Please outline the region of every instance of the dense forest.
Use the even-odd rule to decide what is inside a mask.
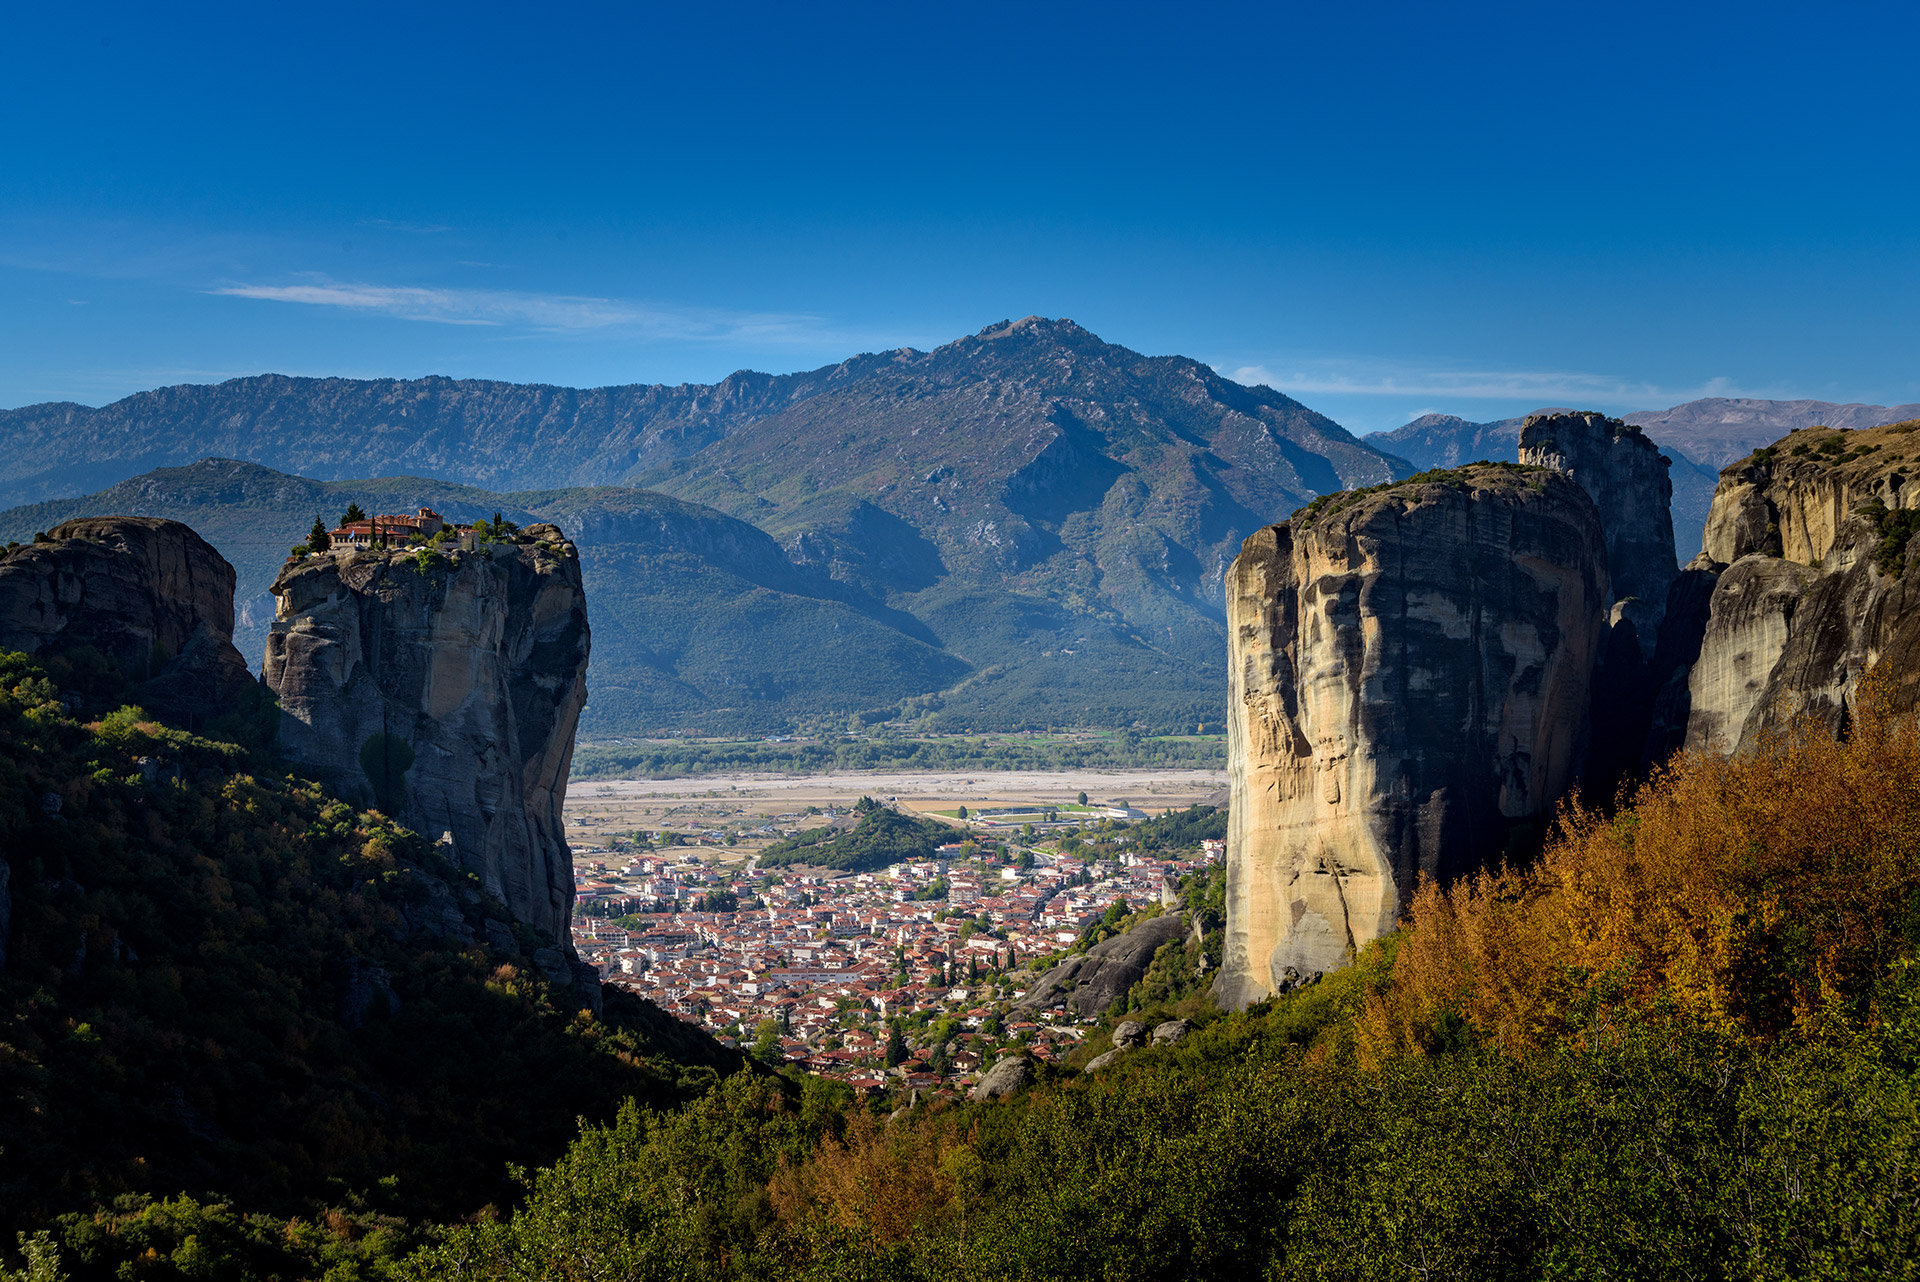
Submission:
[[[1152,974],[1114,1011],[1156,1020],[1176,1007],[1200,1025],[1181,1045],[1137,1049],[1099,1074],[1039,1065],[1037,1083],[1004,1103],[860,1103],[820,1079],[741,1071],[678,1110],[636,1104],[585,1126],[559,1160],[527,1176],[519,1204],[442,1228],[397,1218],[368,1230],[365,1211],[336,1211],[338,1232],[192,1199],[141,1203],[57,1222],[29,1245],[76,1276],[180,1276],[627,1279],[809,1278],[1915,1278],[1920,1269],[1920,763],[1920,727],[1867,701],[1844,742],[1801,728],[1738,760],[1681,756],[1613,814],[1568,806],[1558,835],[1532,864],[1417,893],[1407,923],[1340,973],[1236,1015],[1211,1012],[1192,985],[1155,995]],[[1187,888],[1198,910],[1217,889],[1197,876]]]

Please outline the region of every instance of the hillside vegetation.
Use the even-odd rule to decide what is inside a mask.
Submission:
[[[0,914],[10,909],[0,993],[0,1225],[25,1228],[67,1214],[66,1232],[85,1238],[96,1214],[133,1216],[178,1193],[234,1199],[251,1212],[324,1220],[329,1209],[432,1221],[466,1215],[514,1196],[506,1166],[551,1157],[583,1117],[609,1120],[622,1098],[667,1106],[695,1096],[740,1059],[638,999],[613,994],[601,1018],[557,1005],[531,955],[543,942],[523,930],[513,945],[486,944],[485,920],[510,914],[414,835],[373,812],[358,812],[235,744],[172,730],[132,707],[86,722],[70,714],[47,675],[20,654],[0,654]]]
[[[1776,739],[1750,759],[1680,758],[1611,819],[1579,809],[1536,865],[1418,896],[1409,923],[1337,976],[1239,1015],[1214,1018],[1179,1047],[1137,1050],[1098,1075],[1054,1071],[1009,1104],[923,1106],[894,1121],[773,1083],[737,1077],[677,1117],[632,1112],[585,1132],[564,1160],[540,1173],[514,1218],[455,1231],[405,1269],[407,1277],[849,1278],[1535,1278],[1548,1277],[1839,1278],[1920,1276],[1920,963],[1920,730],[1866,705],[1844,745],[1813,729]]]
[[[858,818],[850,828],[820,827],[801,831],[766,848],[758,857],[762,867],[802,864],[846,872],[870,872],[904,861],[933,858],[938,845],[954,837],[955,831],[938,822],[909,815],[862,796],[856,807]]]
[[[821,774],[830,772],[902,770],[1018,770],[1061,771],[1163,767],[1225,769],[1225,738],[1223,734],[1152,736],[1126,731],[1109,733],[1035,734],[923,738],[896,734],[865,735],[798,743],[768,741],[589,743],[575,750],[574,779],[675,777],[734,772]]]

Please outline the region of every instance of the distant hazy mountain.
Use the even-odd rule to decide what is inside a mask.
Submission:
[[[944,650],[912,617],[888,610],[820,574],[794,566],[765,533],[721,513],[666,496],[610,487],[501,495],[421,478],[320,482],[230,460],[207,460],[187,467],[159,470],[92,495],[0,511],[0,541],[23,540],[69,517],[105,513],[169,517],[191,524],[237,567],[235,644],[257,669],[274,605],[267,589],[292,544],[302,540],[316,515],[333,520],[353,501],[370,511],[407,511],[426,504],[456,522],[500,512],[518,522],[553,520],[574,537],[581,552],[594,640],[583,735],[636,734],[670,728],[758,730],[852,709],[895,707],[903,698],[945,690],[970,675],[969,665]]]
[[[137,394],[98,409],[58,402],[0,412],[0,435],[10,447],[0,459],[0,503],[19,503],[109,484],[156,467],[189,463],[210,456],[240,458],[298,474],[326,479],[406,473],[507,490],[618,482],[636,470],[695,451],[737,425],[894,363],[899,353],[865,356],[808,373],[776,376],[741,371],[716,385],[641,385],[586,389],[430,377],[417,380],[298,378],[267,374],[210,385],[180,385]]]
[[[1517,458],[1522,416],[1483,423],[1471,422],[1450,414],[1425,414],[1397,429],[1369,434],[1364,440],[1377,448],[1404,458],[1421,469],[1449,468],[1476,461],[1504,461]]]
[[[1920,418],[1920,404],[1885,406],[1804,400],[1784,401],[1749,399],[1705,398],[1661,411],[1646,411],[1625,415],[1625,421],[1639,425],[1657,442],[1679,448],[1695,460],[1718,470],[1793,431],[1816,425],[1854,430]]]
[[[816,601],[928,651],[897,651],[870,683],[849,672],[831,706],[870,711],[910,694],[868,698],[868,688],[910,692],[956,728],[1131,723],[1161,726],[1221,719],[1224,567],[1257,526],[1282,518],[1317,494],[1406,474],[1408,467],[1280,393],[1217,377],[1207,366],[1183,357],[1148,357],[1102,341],[1068,320],[1004,322],[932,351],[869,355],[802,375],[738,374],[717,385],[582,390],[426,378],[414,381],[279,378],[278,375],[145,393],[100,409],[41,405],[0,415],[12,449],[0,460],[0,495],[20,500],[119,482],[136,470],[220,454],[322,478],[422,472],[440,478],[448,502],[513,502],[534,511],[531,490],[638,484],[713,508],[773,536],[792,582],[737,578],[783,595],[751,622],[712,613],[703,589],[668,601],[708,570],[660,578],[665,566],[654,551],[604,581],[587,580],[596,620],[614,601],[648,600],[669,613],[647,624],[708,655],[698,696],[649,678],[624,696],[636,710],[620,724],[655,725],[660,715],[710,725],[722,707],[811,716],[821,702],[803,689],[806,664],[858,665],[873,637],[798,628],[793,601]],[[595,715],[614,698],[614,678],[595,657]],[[752,638],[749,659],[720,661],[728,638]],[[460,495],[459,484],[482,485],[504,497]],[[306,510],[269,552],[305,531]],[[711,683],[735,682],[736,702]]]
[[[1670,473],[1674,486],[1673,515],[1677,548],[1682,563],[1698,551],[1719,469],[1797,429],[1819,424],[1855,430],[1920,417],[1920,403],[1890,407],[1810,401],[1705,398],[1661,411],[1636,412],[1623,416],[1627,422],[1640,426],[1673,462]],[[1479,459],[1506,460],[1517,458],[1521,416],[1478,424],[1451,415],[1427,414],[1393,431],[1369,434],[1363,441],[1422,467],[1450,467]]]

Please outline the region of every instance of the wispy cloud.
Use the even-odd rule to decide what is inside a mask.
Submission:
[[[1507,400],[1526,403],[1672,404],[1703,397],[1765,394],[1735,388],[1727,378],[1711,378],[1693,387],[1675,387],[1599,374],[1571,371],[1425,368],[1356,361],[1322,361],[1278,367],[1257,363],[1222,372],[1239,383],[1268,386],[1290,394]]]
[[[435,235],[452,231],[451,225],[441,224],[420,224],[379,218],[361,219],[360,225],[380,228],[388,230],[420,234]]]
[[[816,341],[821,318],[806,315],[739,312],[707,308],[678,308],[616,299],[509,291],[352,283],[317,278],[289,284],[228,284],[205,290],[210,294],[359,311],[436,324],[521,328],[551,334],[621,331],[645,337],[702,340]]]

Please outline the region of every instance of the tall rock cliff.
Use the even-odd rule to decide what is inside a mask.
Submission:
[[[1735,753],[1751,747],[1766,730],[1802,713],[1820,717],[1839,729],[1863,677],[1880,670],[1889,676],[1888,693],[1902,709],[1920,704],[1920,580],[1910,576],[1910,538],[1920,524],[1920,420],[1853,432],[1818,427],[1797,431],[1722,471],[1696,572],[1717,575],[1700,652],[1688,679],[1687,747]]]
[[[1356,948],[1390,929],[1419,876],[1449,880],[1532,840],[1582,765],[1591,679],[1607,630],[1607,549],[1596,504],[1575,481],[1559,471],[1485,463],[1441,477],[1334,495],[1248,538],[1228,574],[1230,816],[1225,960],[1214,990],[1222,1004],[1237,1008],[1344,962]]]
[[[1566,472],[1594,499],[1606,540],[1611,587],[1610,605],[1618,616],[1633,622],[1643,654],[1652,656],[1670,588],[1678,571],[1671,513],[1672,487],[1669,461],[1639,428],[1598,413],[1585,411],[1554,411],[1527,415],[1520,428],[1519,453],[1520,462]]]
[[[341,796],[378,807],[431,839],[450,833],[451,856],[501,898],[516,916],[548,937],[559,956],[541,962],[556,971],[573,956],[567,932],[574,889],[561,815],[578,716],[585,699],[589,632],[577,550],[553,525],[532,525],[511,541],[483,543],[475,551],[336,551],[290,560],[272,586],[278,606],[263,665],[263,679],[281,700],[281,750],[319,773]]]
[[[232,644],[234,568],[190,527],[170,520],[107,516],[66,521],[48,532],[47,540],[19,546],[0,556],[0,650],[24,651],[44,661],[67,694],[96,703],[137,702],[154,715],[193,730],[245,702],[253,686],[244,661]]]
[[[1592,497],[1598,509],[1608,551],[1610,630],[1595,681],[1591,749],[1583,788],[1597,796],[1609,797],[1644,768],[1662,693],[1672,681],[1676,656],[1687,653],[1683,636],[1668,637],[1663,649],[1664,622],[1678,571],[1673,530],[1671,462],[1638,427],[1596,412],[1554,410],[1528,415],[1519,426],[1520,461],[1566,472]],[[1699,627],[1697,614],[1682,626]]]

